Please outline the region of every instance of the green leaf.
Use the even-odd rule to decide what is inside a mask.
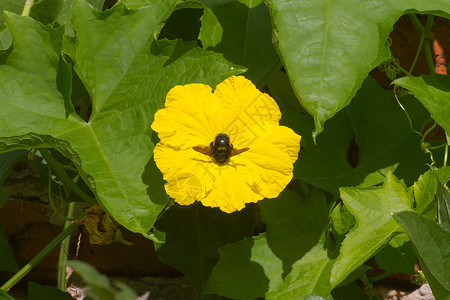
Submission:
[[[271,38],[271,25],[270,16],[266,6],[262,0],[234,0],[228,1],[214,0],[210,1],[204,0],[205,5],[207,8],[201,20],[202,26],[200,31],[199,38],[206,49],[214,50],[216,52],[223,53],[225,58],[232,62],[248,68],[247,72],[243,75],[252,80],[257,87],[262,87],[266,77],[269,72],[280,67],[279,58],[273,46]]]
[[[307,198],[303,199],[296,193],[286,189],[275,199],[266,199],[260,203],[261,215],[267,227],[267,241],[274,254],[282,260],[284,273],[288,273],[282,284],[273,286],[266,294],[266,299],[289,299],[298,298],[313,293],[320,296],[326,296],[329,291],[329,272],[334,261],[328,255],[327,250],[323,249],[324,242],[323,235],[327,228],[329,221],[328,213],[329,209],[326,204],[325,199],[321,191],[312,188]]]
[[[395,171],[396,176],[411,183],[422,173],[427,170],[426,164],[429,159],[420,148],[420,138],[412,132],[406,115],[399,107],[391,93],[382,89],[373,78],[368,78],[350,106],[328,121],[323,134],[318,137],[316,146],[310,136],[314,125],[310,118],[302,114],[297,114],[295,119],[299,133],[302,137],[302,147],[294,169],[294,178],[302,179],[313,185],[326,190],[337,195],[339,187],[346,186],[370,186],[381,183],[389,170]],[[419,102],[412,97],[403,97],[402,101],[413,121],[413,125],[420,124],[427,117],[427,113]]]
[[[251,205],[242,211],[227,214],[217,209],[208,208],[197,203],[188,207],[183,207],[173,206],[162,215],[155,224],[158,239],[165,240],[165,243],[155,245],[158,256],[163,262],[175,267],[184,273],[192,283],[198,295],[202,295],[205,284],[219,258],[218,248],[228,243],[236,242],[246,236],[251,236],[253,229],[254,208]]]
[[[367,298],[367,294],[365,294],[363,290],[355,283],[351,283],[345,286],[340,286],[334,289],[331,293],[333,297],[333,299],[337,300],[352,299],[363,299]]]
[[[399,212],[394,214],[394,218],[397,223],[404,228],[416,247],[417,251],[427,268],[435,279],[440,288],[435,286],[435,282],[430,280],[428,273],[426,275],[434,294],[437,299],[447,299],[450,295],[450,232],[429,219],[414,212]],[[436,289],[446,291],[445,293],[435,293]],[[425,267],[421,263],[422,268]]]
[[[40,0],[39,2],[35,2],[31,8],[29,16],[38,21],[44,24],[49,24],[56,20],[63,8],[64,0]]]
[[[450,75],[443,75],[435,74],[433,75],[422,75],[419,77],[403,77],[396,80],[393,83],[409,90],[418,98],[429,112],[434,120],[448,133],[450,132],[450,105],[448,100],[450,96]]]
[[[88,296],[94,299],[111,300],[124,300],[135,299],[138,297],[133,290],[123,283],[117,282],[112,285],[107,277],[98,272],[95,268],[84,262],[71,260],[73,261],[68,261],[68,265],[88,284],[88,288],[85,290]]]
[[[13,298],[7,294],[7,292],[1,289],[0,290],[0,299],[3,300],[14,300],[14,298]]]
[[[102,205],[117,221],[132,231],[146,233],[151,227],[164,205],[164,199],[150,199],[142,178],[145,166],[151,157],[154,144],[150,140],[149,133],[154,114],[162,105],[166,94],[174,85],[195,82],[202,82],[214,86],[231,75],[241,73],[242,69],[224,60],[221,55],[199,49],[195,42],[187,43],[179,41],[153,41],[153,30],[167,13],[173,9],[173,0],[159,1],[151,6],[136,10],[127,10],[122,3],[105,12],[97,11],[81,0],[73,3],[72,23],[77,32],[75,54],[75,70],[86,87],[92,99],[92,113],[88,122],[84,122],[78,115],[67,110],[66,101],[58,88],[57,79],[60,69],[62,30],[56,30],[33,21],[32,19],[9,14],[8,26],[13,36],[14,49],[0,69],[0,91],[2,106],[0,120],[9,120],[0,127],[0,149],[4,151],[30,147],[55,148],[75,163],[84,179],[88,181]],[[19,114],[21,118],[9,118]]]
[[[60,290],[53,286],[43,285],[33,282],[29,281],[28,284],[28,299],[31,300],[39,300],[43,299],[50,300],[73,300],[73,298],[68,292],[64,292]]]
[[[241,241],[231,244],[219,248],[220,258],[205,286],[205,294],[218,294],[233,299],[253,299],[263,297],[267,291],[273,290],[282,283],[282,279],[281,275],[283,272],[282,261],[273,253],[268,244],[265,234],[262,234],[257,237],[250,238],[246,238]]]
[[[21,14],[23,10],[26,0],[0,0],[0,31],[4,29],[6,24],[5,23],[5,16],[4,11],[13,12],[17,14]]]
[[[324,231],[327,227],[329,220],[328,214],[329,210],[327,206],[322,192],[316,189],[311,190],[307,198],[303,199],[295,192],[286,189],[276,199],[266,199],[260,203],[261,215],[266,225],[267,231],[267,238],[269,245],[276,256],[282,259],[284,270],[289,270],[292,264],[297,261],[312,248],[317,245],[323,244],[322,237]]]
[[[16,163],[21,162],[23,162],[27,160],[27,151],[23,150],[15,150],[17,151],[13,151],[5,153],[0,153],[0,184],[3,184],[4,181],[8,176],[10,172]]]
[[[394,212],[411,210],[413,200],[409,195],[403,183],[399,181],[389,172],[386,177],[385,184],[381,187],[367,188],[341,188],[341,198],[348,209],[354,216],[356,220],[356,224],[346,237],[342,244],[338,258],[331,272],[331,282],[333,287],[337,286],[345,277],[362,264],[386,243],[399,228],[398,224],[393,220],[391,214]]]
[[[437,182],[435,174],[434,174],[430,170],[419,177],[417,181],[414,184],[415,209],[417,213],[424,215],[433,220],[434,220],[436,215],[435,200],[435,195],[437,188]]]
[[[446,188],[445,189],[439,180],[438,179],[436,195],[437,203],[437,220],[438,224],[448,231],[450,232],[450,194]]]
[[[379,64],[390,57],[388,38],[395,22],[408,10],[427,11],[436,10],[450,12],[450,4],[447,0],[429,1],[417,1],[413,0],[403,1],[374,0],[369,2],[356,0],[345,1],[329,0],[301,0],[297,1],[285,0],[268,0],[274,28],[273,37],[275,43],[279,50],[286,69],[300,100],[314,117],[315,123],[314,138],[322,131],[324,122],[329,119],[349,103],[371,70]]]
[[[414,266],[416,262],[416,256],[409,237],[405,234],[399,234],[401,235],[394,236],[390,242],[375,255],[375,259],[379,267],[383,269],[388,272],[395,273],[401,273],[413,275],[415,274]]]
[[[17,272],[19,269],[17,263],[16,263],[13,250],[9,244],[8,239],[5,234],[4,231],[5,226],[4,224],[0,224],[0,271]]]

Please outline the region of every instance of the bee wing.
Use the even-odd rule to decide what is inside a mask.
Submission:
[[[195,146],[191,148],[194,148],[192,149],[200,153],[210,156],[212,156],[212,148],[209,146],[205,147],[199,146]]]
[[[239,149],[233,148],[230,154],[230,157],[233,156],[237,155],[246,151],[250,149],[249,148],[245,148]]]

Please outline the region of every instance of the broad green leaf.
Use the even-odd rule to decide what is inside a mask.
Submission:
[[[204,48],[213,50],[216,52],[223,53],[225,58],[232,62],[248,68],[247,72],[243,75],[252,80],[256,86],[260,87],[264,84],[265,78],[268,74],[272,70],[280,67],[280,61],[271,41],[271,25],[270,16],[266,6],[262,0],[230,0],[226,1],[216,0],[203,0],[206,7],[202,20],[202,25],[199,36]]]
[[[114,300],[124,300],[135,299],[138,297],[133,290],[123,283],[117,282],[111,284],[108,278],[104,275],[98,272],[95,268],[88,264],[82,261],[78,261],[72,260],[73,261],[68,261],[68,265],[82,278],[84,282],[88,284],[88,288],[84,290],[91,299]]]
[[[39,2],[35,2],[31,8],[29,16],[38,21],[44,24],[49,24],[56,20],[63,8],[64,0],[40,0]]]
[[[298,113],[289,123],[296,123],[298,133],[302,136],[302,146],[299,157],[294,166],[294,178],[302,179],[313,185],[326,190],[337,195],[339,187],[346,186],[370,186],[381,183],[389,170],[393,171],[400,178],[412,183],[419,175],[427,170],[426,164],[429,160],[428,156],[424,154],[420,147],[420,138],[411,129],[406,115],[399,107],[391,93],[382,89],[372,78],[368,78],[349,107],[339,113],[327,122],[324,133],[318,137],[316,146],[310,136],[314,126],[312,121],[308,116]],[[427,116],[427,112],[420,103],[412,97],[402,97],[402,101],[413,121],[413,125],[420,124]],[[349,153],[353,162],[353,167],[349,161]]]
[[[394,214],[394,218],[397,223],[403,227],[414,243],[418,253],[429,271],[446,293],[446,295],[440,294],[441,295],[436,294],[434,284],[430,281],[431,287],[437,299],[447,299],[450,295],[450,232],[429,219],[414,212],[408,212],[399,212]]]
[[[23,150],[15,150],[17,151],[13,151],[6,153],[1,153],[0,156],[0,184],[2,184],[9,174],[11,170],[17,162],[24,161],[26,161],[27,157],[27,151]]]
[[[435,200],[435,195],[437,188],[437,182],[435,174],[434,174],[430,170],[419,177],[417,181],[414,184],[415,209],[418,214],[424,215],[433,220],[434,220],[436,215]]]
[[[450,104],[448,100],[450,97],[450,75],[443,75],[435,74],[433,75],[422,75],[419,77],[403,77],[396,80],[393,83],[409,90],[418,98],[429,112],[434,120],[448,133],[450,132]]]
[[[149,230],[164,204],[164,199],[149,199],[142,177],[144,169],[152,154],[153,144],[148,135],[155,111],[162,106],[166,94],[174,85],[195,82],[201,82],[214,86],[229,76],[243,72],[238,66],[228,63],[218,54],[202,50],[193,43],[186,43],[179,41],[153,41],[153,30],[167,13],[173,9],[174,1],[167,0],[159,1],[151,6],[136,10],[128,10],[121,3],[104,12],[97,11],[82,0],[73,3],[72,23],[77,32],[77,41],[74,55],[75,69],[93,99],[92,113],[88,122],[84,122],[77,114],[69,111],[57,83],[61,48],[62,32],[40,24],[31,19],[9,14],[8,27],[13,37],[14,49],[0,69],[0,101],[2,105],[0,120],[4,120],[0,127],[0,147],[2,151],[30,147],[55,148],[75,163],[84,179],[88,181],[102,205],[117,221],[132,231],[145,233]],[[9,118],[19,114],[22,118]]]
[[[448,167],[442,167],[435,171],[436,174],[441,182],[444,184],[448,182],[450,178],[450,166],[446,166]]]
[[[250,238],[246,238],[241,241],[231,244],[219,248],[220,259],[214,268],[211,275],[206,284],[205,289],[205,294],[218,294],[233,299],[253,299],[263,297],[267,291],[273,290],[282,283],[282,276],[283,270],[282,261],[273,253],[268,244],[265,234],[262,234],[257,237]]]
[[[285,271],[289,270],[292,264],[301,258],[306,253],[315,246],[323,244],[322,237],[323,233],[329,222],[328,212],[329,212],[322,192],[315,189],[311,190],[307,198],[303,199],[295,192],[286,189],[276,199],[267,199],[260,203],[261,215],[266,225],[267,231],[267,238],[269,245],[272,250],[283,262],[283,266]]]
[[[331,290],[330,281],[330,273],[335,260],[328,257],[327,250],[319,246],[314,246],[299,260],[292,265],[292,271],[286,276],[282,285],[275,291],[270,292],[266,295],[266,299],[300,299],[312,293],[321,296],[326,297]]]
[[[375,259],[379,267],[383,269],[388,272],[395,273],[401,273],[413,275],[415,274],[414,267],[417,259],[409,237],[405,234],[400,234],[393,237],[391,241],[375,255]]]
[[[197,203],[188,207],[173,206],[162,214],[155,224],[157,238],[166,241],[161,244],[154,244],[159,258],[164,262],[175,267],[186,275],[192,283],[198,295],[202,295],[204,290],[205,284],[219,258],[218,248],[228,243],[236,242],[247,236],[251,236],[253,229],[254,207],[250,206],[241,211],[230,214],[226,214],[218,209],[208,208]]]
[[[450,4],[447,0],[425,1],[410,0],[404,1],[375,0],[369,1],[351,0],[347,1],[329,0],[267,0],[273,22],[273,39],[280,52],[282,59],[300,100],[314,117],[315,123],[314,138],[322,131],[324,123],[349,103],[371,70],[389,57],[389,44],[387,40],[395,22],[404,14],[412,10],[421,11],[444,11],[438,14],[448,18],[450,11]]]
[[[28,284],[28,300],[40,300],[44,299],[49,300],[73,300],[73,298],[68,292],[64,292],[53,286],[45,285],[37,284],[39,283],[29,281]]]
[[[16,272],[19,270],[18,267],[17,263],[16,263],[13,250],[9,244],[8,239],[5,234],[4,231],[5,226],[4,224],[0,224],[0,271]]]
[[[331,272],[331,281],[332,287],[337,286],[345,277],[362,264],[386,243],[399,228],[398,224],[392,219],[392,213],[394,212],[411,210],[413,200],[408,194],[406,188],[402,182],[397,180],[390,171],[386,177],[385,184],[381,187],[367,188],[341,188],[341,198],[348,209],[354,216],[356,220],[356,224],[346,237],[342,244],[338,258]]]
[[[325,296],[330,292],[329,275],[334,260],[328,256],[327,250],[323,248],[324,242],[323,235],[329,223],[328,210],[325,199],[321,191],[315,189],[311,190],[307,198],[303,199],[296,193],[286,189],[277,199],[266,199],[260,203],[261,215],[266,225],[267,231],[266,235],[269,246],[275,255],[282,260],[284,273],[288,273],[282,284],[273,286],[266,294],[266,299],[289,299],[300,298],[312,293],[321,296]]]

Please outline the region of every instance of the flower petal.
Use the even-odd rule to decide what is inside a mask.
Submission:
[[[192,148],[193,146],[202,145],[208,146],[218,132],[218,128],[213,119],[219,108],[217,101],[211,91],[211,87],[203,84],[190,84],[182,86],[176,86],[170,90],[166,97],[165,108],[157,111],[152,125],[152,129],[157,132],[160,139],[170,146],[182,149]]]
[[[246,148],[261,135],[265,132],[268,127],[277,126],[281,117],[279,108],[275,101],[268,95],[259,91],[252,82],[242,76],[233,76],[220,83],[216,88],[214,94],[217,98],[221,107],[220,112],[223,119],[222,132],[228,134],[231,138],[231,142],[237,147]]]
[[[277,197],[290,181],[293,175],[293,164],[297,159],[300,148],[300,141],[301,137],[288,127],[282,126],[278,126],[270,129],[263,135],[253,142],[249,150],[232,158],[235,163],[242,166],[237,170],[242,176],[246,176],[248,183],[254,186],[256,191],[265,197],[269,198],[273,198]]]

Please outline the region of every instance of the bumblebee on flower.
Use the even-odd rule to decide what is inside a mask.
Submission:
[[[293,164],[297,158],[300,147],[300,136],[288,127],[278,125],[281,114],[276,102],[268,95],[260,92],[249,80],[242,76],[233,76],[218,84],[213,93],[208,85],[200,84],[189,84],[172,88],[167,95],[164,109],[158,110],[151,128],[157,132],[160,139],[154,150],[154,158],[166,181],[165,190],[179,204],[187,206],[199,200],[204,206],[217,207],[228,213],[243,209],[246,203],[256,202],[265,198],[276,198],[292,178]]]

